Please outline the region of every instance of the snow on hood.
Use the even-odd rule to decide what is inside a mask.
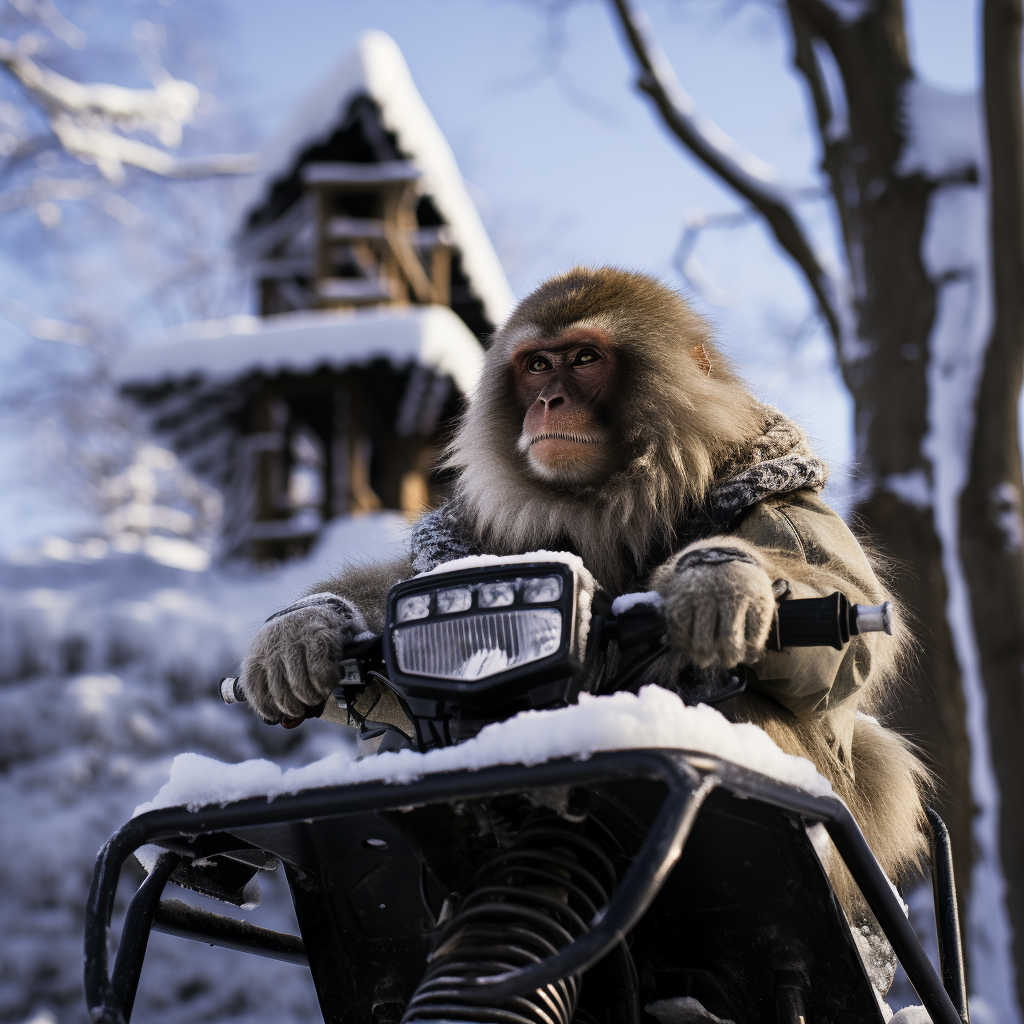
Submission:
[[[350,100],[363,93],[377,102],[385,127],[396,134],[398,146],[423,174],[422,186],[450,228],[474,293],[480,298],[489,319],[497,325],[507,317],[515,301],[498,258],[464,182],[449,145],[417,89],[398,44],[384,32],[373,29],[360,35],[354,48],[288,119],[285,128],[261,155],[261,169],[253,181],[249,207],[262,202],[276,179],[286,175],[304,150],[333,133]]]
[[[572,567],[591,590],[597,586],[596,582],[580,557],[569,552],[539,549],[516,555],[499,555],[487,554],[466,556],[440,563],[432,569],[417,574],[417,578],[474,568],[494,566],[502,566],[523,563],[549,562],[566,564]]]
[[[284,770],[266,759],[227,764],[193,753],[179,754],[173,761],[169,780],[151,801],[136,808],[135,816],[151,810],[186,805],[190,810],[260,796],[275,797],[309,789],[371,781],[406,783],[432,773],[514,764],[532,765],[563,757],[584,759],[597,752],[628,749],[672,748],[710,754],[820,796],[832,795],[831,787],[808,760],[783,753],[763,731],[750,723],[734,724],[709,706],[686,707],[678,696],[660,687],[646,686],[636,695],[624,692],[598,697],[582,694],[578,705],[555,710],[523,712],[504,722],[485,727],[478,736],[456,746],[423,753],[407,750],[380,754],[357,761],[347,754],[336,753],[303,767]]]
[[[182,325],[165,336],[157,343],[131,348],[118,361],[113,372],[120,384],[153,384],[197,375],[206,379],[233,379],[247,372],[310,372],[323,365],[336,369],[362,365],[383,357],[398,367],[416,363],[450,376],[464,395],[474,387],[482,363],[483,351],[475,336],[448,306],[421,306],[359,310],[305,311],[263,317],[243,315]]]

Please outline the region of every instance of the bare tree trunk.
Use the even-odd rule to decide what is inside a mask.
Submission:
[[[964,906],[967,902],[973,856],[970,753],[960,672],[947,615],[947,595],[942,546],[927,495],[932,492],[933,472],[922,444],[929,430],[928,381],[929,338],[936,316],[936,287],[922,261],[922,242],[929,201],[936,184],[919,174],[900,174],[899,160],[906,143],[902,101],[904,87],[911,77],[901,0],[881,0],[867,16],[846,22],[817,0],[790,0],[796,64],[808,83],[814,100],[827,173],[841,224],[854,292],[856,341],[839,345],[840,367],[855,404],[856,455],[867,493],[854,510],[858,521],[895,564],[894,589],[912,614],[921,651],[908,685],[900,689],[891,720],[918,743],[940,782],[936,803],[952,834],[958,886]],[[838,98],[830,95],[821,61],[834,58],[844,84],[846,112],[836,109]],[[845,115],[845,132],[835,121]]]
[[[936,314],[936,283],[929,278],[921,252],[929,201],[936,184],[919,174],[901,173],[898,163],[905,146],[903,91],[911,76],[901,0],[878,0],[856,20],[842,17],[824,0],[789,0],[797,67],[809,84],[823,148],[823,168],[828,175],[846,249],[851,294],[847,299],[826,276],[783,190],[755,178],[703,133],[690,99],[683,92],[630,0],[611,0],[639,70],[639,88],[650,96],[670,133],[765,218],[779,244],[806,279],[835,340],[839,365],[855,404],[856,451],[865,494],[855,511],[856,519],[896,565],[892,586],[913,617],[922,652],[892,714],[897,725],[918,742],[939,779],[938,807],[951,830],[960,896],[966,906],[972,857],[970,754],[959,668],[948,620],[942,546],[929,500],[933,471],[921,444],[929,431],[928,344]],[[836,63],[831,82],[822,61]]]
[[[806,279],[836,342],[839,365],[855,404],[856,451],[866,493],[855,515],[898,566],[893,587],[914,615],[922,651],[911,686],[901,691],[894,718],[921,746],[939,778],[937,801],[952,834],[961,897],[966,904],[973,856],[971,761],[960,667],[949,621],[947,566],[955,566],[957,589],[964,582],[972,611],[960,651],[973,660],[974,643],[987,700],[991,752],[999,793],[999,848],[1006,885],[1019,1002],[1024,1005],[1024,666],[1024,496],[1018,418],[1024,371],[1024,104],[1021,87],[1022,0],[986,0],[984,11],[985,105],[991,175],[990,218],[995,320],[980,369],[967,483],[959,500],[959,524],[958,551],[945,550],[937,526],[933,454],[923,449],[930,430],[929,351],[942,281],[931,278],[921,256],[926,220],[935,189],[977,182],[977,168],[964,168],[938,180],[900,166],[907,144],[906,86],[912,80],[901,0],[875,0],[856,17],[842,17],[827,0],[788,0],[796,65],[809,86],[849,267],[850,314],[838,289],[829,283],[783,191],[749,176],[702,132],[691,101],[682,91],[630,0],[612,0],[640,73],[639,88],[651,97],[669,132],[760,214]],[[937,453],[944,466],[956,453]]]
[[[1024,759],[1024,485],[1022,478],[1018,413],[1024,369],[1024,104],[1021,81],[1022,0],[986,0],[984,11],[984,92],[990,171],[990,237],[994,290],[994,321],[978,388],[968,484],[960,500],[960,544],[988,709],[988,724],[993,762],[999,790],[999,850],[1007,886],[1007,904],[1012,930],[1018,1001],[1024,1006]]]

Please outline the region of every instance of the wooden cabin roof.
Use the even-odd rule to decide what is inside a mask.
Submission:
[[[372,31],[362,34],[352,50],[290,117],[278,137],[266,148],[244,204],[246,212],[236,239],[243,263],[295,213],[309,183],[308,164],[324,166],[332,163],[378,165],[380,173],[403,164],[418,175],[419,204],[416,213],[421,231],[444,231],[453,249],[451,306],[481,340],[508,316],[514,301],[508,282],[448,144],[419,93],[397,43],[383,32]]]

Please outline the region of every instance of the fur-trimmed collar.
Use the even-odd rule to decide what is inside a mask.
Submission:
[[[672,544],[677,549],[702,537],[710,536],[721,530],[742,511],[769,497],[804,489],[820,492],[827,480],[827,467],[811,450],[807,437],[800,427],[774,408],[764,407],[763,431],[734,454],[718,472],[701,505],[693,509],[677,523]],[[428,571],[447,561],[470,555],[488,553],[469,514],[454,499],[423,515],[414,528],[412,539],[413,568],[418,572]],[[643,568],[648,573],[673,551],[662,551],[663,544],[650,552]],[[550,545],[553,541],[545,540],[533,546]]]

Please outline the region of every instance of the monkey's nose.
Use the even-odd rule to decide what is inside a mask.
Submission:
[[[547,396],[541,395],[540,400],[544,403],[546,411],[557,407],[565,402],[564,396],[556,394],[552,396]]]

